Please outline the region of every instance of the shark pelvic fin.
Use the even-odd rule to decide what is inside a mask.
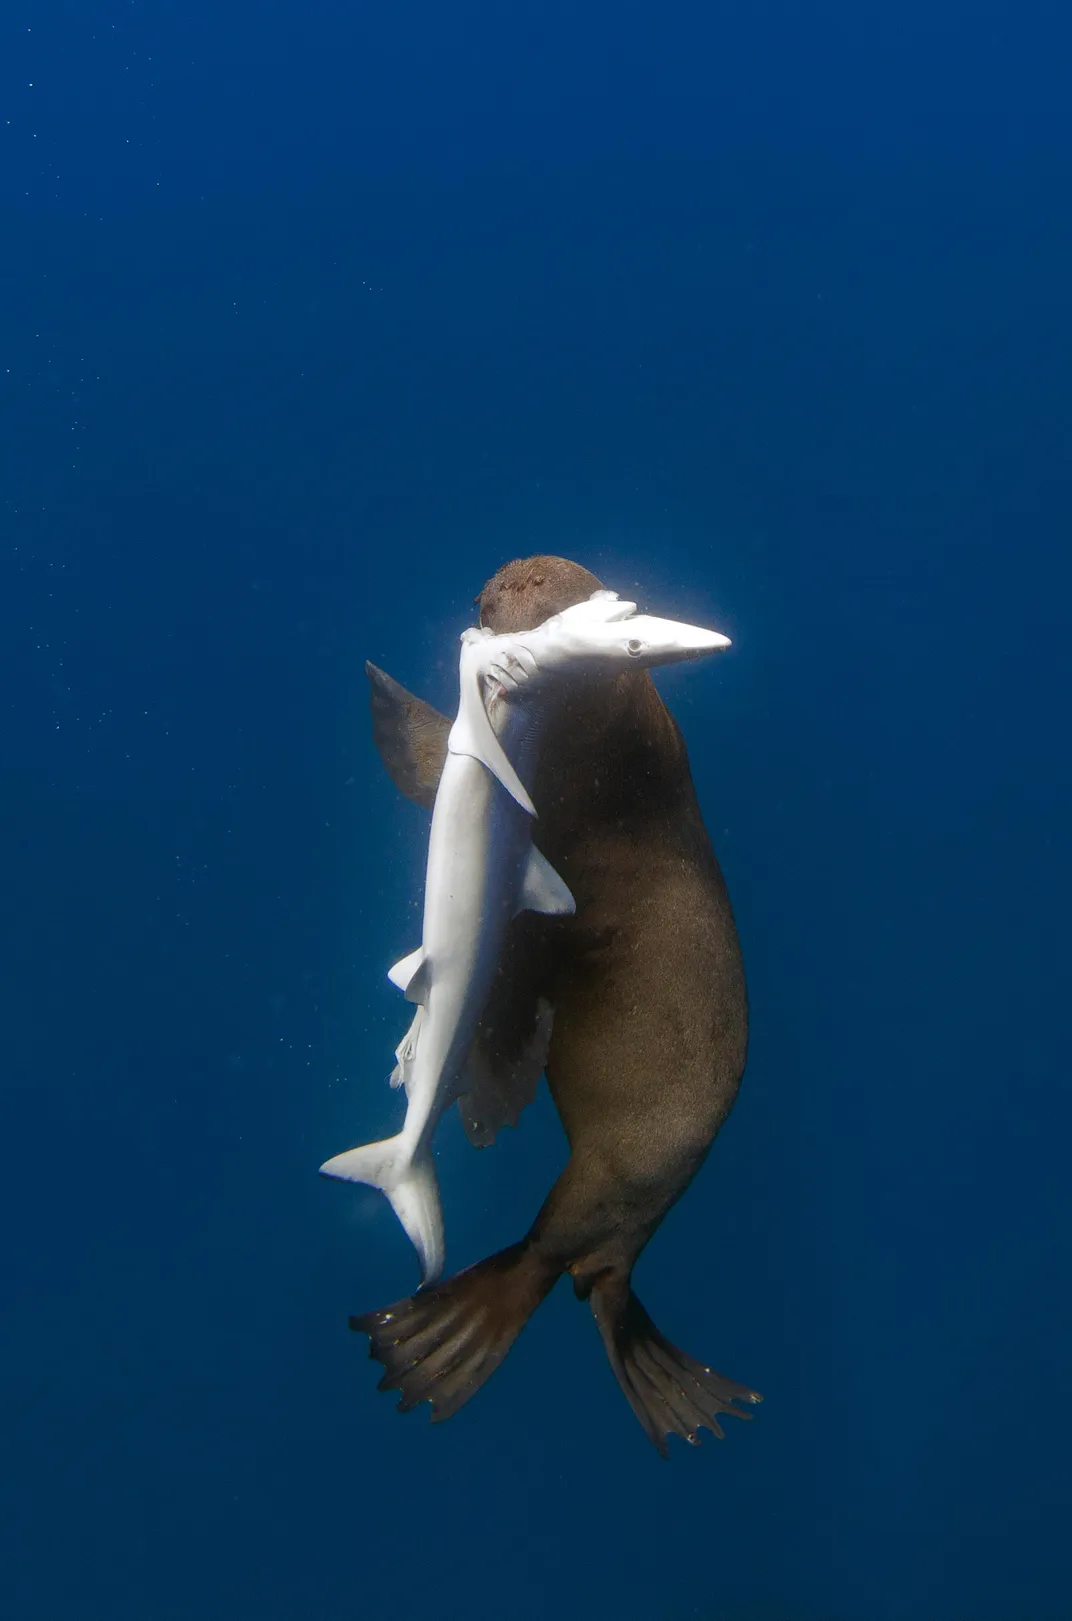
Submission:
[[[552,866],[535,846],[531,846],[517,907],[517,912],[528,910],[548,915],[561,916],[575,914],[576,904],[568,887]]]
[[[394,1089],[405,1087],[408,1096],[413,1063],[416,1056],[418,1040],[423,1020],[424,1007],[418,1004],[411,1025],[395,1050],[396,1063],[388,1082]]]

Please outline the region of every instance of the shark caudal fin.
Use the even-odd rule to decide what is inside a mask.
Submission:
[[[541,1257],[529,1243],[522,1241],[441,1283],[421,1288],[418,1293],[387,1308],[350,1318],[350,1328],[370,1336],[370,1355],[386,1369],[378,1389],[400,1391],[399,1411],[405,1412],[424,1401],[431,1401],[433,1422],[442,1421],[458,1411],[498,1367],[528,1319],[560,1275],[558,1266]]]
[[[735,1403],[758,1404],[762,1396],[701,1364],[666,1340],[631,1290],[627,1279],[611,1273],[598,1278],[591,1289],[590,1304],[618,1383],[650,1440],[664,1458],[668,1455],[667,1438],[674,1433],[693,1445],[700,1444],[699,1429],[704,1426],[720,1439],[724,1436],[717,1415],[748,1419],[753,1415]]]
[[[432,1282],[442,1273],[445,1250],[442,1211],[434,1164],[430,1150],[415,1158],[401,1135],[342,1153],[324,1163],[319,1172],[330,1178],[369,1185],[383,1191],[418,1253],[424,1281]]]

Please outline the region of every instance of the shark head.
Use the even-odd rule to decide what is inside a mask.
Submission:
[[[730,646],[729,638],[717,632],[683,622],[637,613],[635,603],[620,600],[615,593],[602,590],[548,620],[531,636],[531,650],[541,671],[566,673],[587,669],[614,673],[627,668],[644,669],[689,660]]]
[[[504,751],[492,719],[504,704],[518,716],[527,711],[531,719],[563,684],[589,676],[613,676],[625,670],[641,670],[686,660],[730,646],[727,636],[682,622],[636,614],[636,604],[600,587],[584,600],[556,613],[531,630],[497,634],[488,627],[471,627],[461,634],[459,713],[448,739],[448,751],[480,760],[529,814],[536,815],[532,800]]]
[[[587,599],[556,614],[532,630],[498,636],[482,628],[464,632],[463,641],[493,687],[498,686],[505,694],[518,693],[520,688],[543,689],[546,678],[578,677],[587,673],[613,675],[627,669],[645,669],[692,659],[730,646],[730,640],[722,634],[682,622],[637,613],[637,604],[620,599],[615,592],[599,589]]]

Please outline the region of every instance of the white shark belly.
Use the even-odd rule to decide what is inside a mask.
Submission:
[[[469,758],[450,756],[446,765],[430,838],[422,947],[423,965],[419,994],[424,1009],[407,1086],[409,1107],[403,1132],[416,1153],[430,1135],[451,1094],[490,990],[508,924],[517,910],[531,838],[529,817],[479,763]]]

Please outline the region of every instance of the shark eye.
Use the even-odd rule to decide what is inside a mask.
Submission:
[[[642,650],[642,644],[640,640],[636,639],[630,639],[626,645],[626,650],[629,655],[634,656],[639,655]]]

